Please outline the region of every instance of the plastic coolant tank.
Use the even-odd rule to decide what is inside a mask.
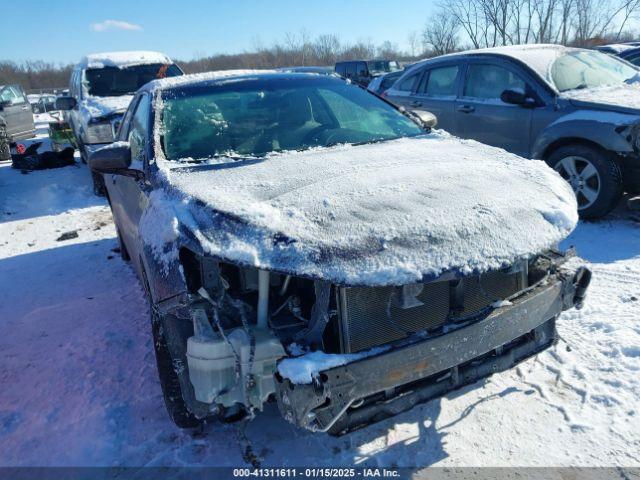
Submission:
[[[250,337],[242,327],[227,332],[227,336],[233,347],[217,333],[212,330],[207,322],[209,329],[196,324],[194,330],[197,334],[187,340],[187,357],[190,381],[193,385],[196,399],[205,403],[217,403],[228,406],[238,403],[260,409],[270,394],[275,392],[275,385],[273,375],[276,369],[276,361],[286,355],[280,341],[269,331],[262,329],[251,329],[255,340],[254,360],[250,361],[251,346]],[[239,358],[239,363],[234,354],[234,348]],[[237,367],[240,371],[239,379],[236,371]],[[194,318],[194,323],[200,321]]]

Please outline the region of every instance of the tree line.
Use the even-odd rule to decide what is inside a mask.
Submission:
[[[422,31],[408,31],[405,41],[408,48],[403,49],[389,40],[378,44],[368,41],[345,43],[336,34],[324,34],[313,38],[304,31],[286,34],[282,40],[266,47],[255,41],[252,50],[234,54],[201,55],[191,60],[176,60],[186,73],[243,68],[273,68],[291,66],[332,66],[338,60],[373,58],[386,58],[410,62],[463,49],[527,43],[555,43],[578,46],[586,46],[634,39],[629,25],[640,14],[640,0],[442,0]],[[0,60],[0,84],[17,83],[28,91],[68,86],[72,65],[59,65],[44,61],[27,61],[20,63]]]
[[[554,43],[573,46],[587,46],[633,40],[630,24],[640,14],[640,0],[446,0],[439,4],[436,12],[429,20],[423,32],[423,42],[434,54],[439,55],[465,48],[478,48],[531,43]]]
[[[218,54],[210,56],[201,55],[191,60],[174,60],[187,73],[194,73],[217,70],[252,68],[260,69],[293,66],[333,66],[338,60],[360,58],[386,58],[409,61],[418,59],[423,49],[415,49],[413,53],[403,51],[394,43],[387,41],[377,45],[371,42],[343,43],[337,35],[330,34],[322,35],[312,38],[303,31],[297,34],[286,34],[284,40],[267,47],[256,43],[251,51],[234,54]],[[73,65],[57,65],[43,61],[27,61],[20,63],[5,61],[0,61],[0,84],[15,83],[22,85],[27,90],[33,90],[63,87],[67,86]],[[420,36],[414,34],[415,40]]]

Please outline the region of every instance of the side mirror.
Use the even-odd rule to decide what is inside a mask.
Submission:
[[[435,128],[437,124],[437,117],[432,113],[428,111],[424,110],[412,110],[411,113],[415,115],[418,119],[421,124],[426,128]]]
[[[137,179],[141,179],[145,176],[142,171],[129,168],[131,164],[131,155],[130,144],[127,142],[115,142],[93,152],[88,159],[88,165],[93,171],[104,174],[114,174],[132,177]]]
[[[71,110],[76,107],[77,103],[76,98],[69,96],[60,96],[55,101],[55,108],[58,110],[67,110],[65,111]]]
[[[522,91],[508,89],[503,91],[500,97],[501,101],[508,104],[518,105],[523,107],[532,108],[536,106],[536,101],[532,98],[528,96]]]
[[[11,105],[11,102],[8,100],[3,100],[5,101],[0,101],[0,111],[3,110],[4,110],[4,108]]]

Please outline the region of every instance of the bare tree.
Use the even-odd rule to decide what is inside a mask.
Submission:
[[[452,52],[458,49],[459,42],[458,39],[458,32],[459,28],[458,23],[455,17],[446,13],[445,11],[440,11],[431,17],[426,26],[423,33],[423,40],[426,45],[430,45],[432,50],[435,55],[440,55]]]
[[[419,51],[421,42],[419,33],[415,30],[411,30],[407,36],[407,40],[409,47],[411,57],[416,57],[423,52]]]

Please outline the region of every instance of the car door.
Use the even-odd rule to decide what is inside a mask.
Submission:
[[[412,96],[410,107],[417,110],[426,110],[436,115],[438,121],[436,126],[457,136],[458,132],[455,114],[455,104],[461,68],[458,64],[449,64],[425,69],[423,76],[416,91]]]
[[[361,85],[365,86],[365,87],[369,84],[370,80],[371,80],[366,62],[362,61],[358,61],[360,62],[355,62],[356,70],[356,74],[355,81]]]
[[[141,216],[148,204],[148,186],[145,179],[140,180],[120,175],[110,175],[111,179],[105,178],[105,182],[109,182],[108,189],[114,214],[117,218],[117,226],[130,256],[137,265],[141,253],[140,248],[139,225]],[[150,101],[148,93],[143,93],[132,103],[133,109],[128,112],[119,135],[119,140],[129,140],[131,151],[131,168],[145,172],[148,160],[148,143],[150,124]]]
[[[533,108],[504,103],[500,98],[502,92],[508,89],[520,91],[535,95],[521,73],[508,63],[490,59],[482,59],[478,61],[470,60],[466,68],[462,93],[456,102],[455,117],[459,135],[464,138],[474,139],[486,144],[502,148],[514,153],[525,156],[529,156],[530,134]]]

